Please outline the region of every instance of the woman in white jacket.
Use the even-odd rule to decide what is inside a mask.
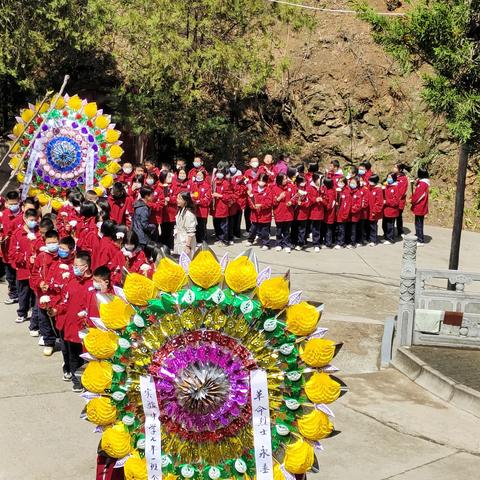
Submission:
[[[176,223],[174,231],[174,254],[180,255],[183,251],[191,258],[196,248],[196,238],[195,236],[197,224],[197,220],[194,212],[195,207],[189,192],[180,192],[177,197],[178,212],[176,216]]]

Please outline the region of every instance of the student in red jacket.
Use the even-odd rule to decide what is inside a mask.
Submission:
[[[270,154],[266,154],[264,157],[263,162],[260,166],[258,170],[258,175],[265,174],[267,174],[269,179],[269,185],[274,185],[276,180],[276,175],[274,171],[274,163],[273,156]]]
[[[252,157],[248,164],[248,168],[244,171],[244,175],[247,180],[247,188],[249,194],[252,191],[259,176],[259,161],[257,157]],[[251,221],[250,217],[251,215],[251,210],[249,202],[247,202],[247,206],[244,213],[245,218],[246,230],[248,232],[250,231]]]
[[[72,234],[76,228],[80,218],[80,214],[79,214],[81,205],[84,200],[83,194],[79,192],[73,191],[68,194],[66,204],[59,209],[56,220],[56,228],[60,237],[66,236]]]
[[[344,176],[337,181],[337,209],[336,213],[337,233],[337,242],[335,247],[336,249],[345,248],[346,244],[346,231],[347,223],[350,218],[352,198],[351,197],[351,192],[349,188],[346,184],[347,180]]]
[[[428,205],[429,197],[429,190],[430,184],[428,170],[419,167],[417,174],[417,180],[415,185],[415,189],[411,198],[411,209],[415,217],[415,226],[417,239],[417,243],[419,246],[423,246],[425,241],[424,234],[424,219],[429,211]]]
[[[211,208],[215,233],[218,241],[225,245],[229,245],[228,238],[228,221],[230,205],[233,199],[233,189],[230,181],[226,179],[226,166],[224,162],[219,162],[212,185],[212,201]]]
[[[150,277],[153,272],[151,272],[152,268],[148,261],[144,252],[140,246],[138,237],[135,232],[129,230],[124,237],[121,251],[122,257],[122,262],[121,266],[123,271],[124,267],[129,273],[138,273]]]
[[[359,222],[357,229],[357,244],[367,245],[370,234],[369,215],[369,197],[370,191],[369,182],[365,180],[363,176],[359,176],[358,182],[360,194],[362,195],[362,206],[361,219]]]
[[[368,183],[369,180],[373,173],[371,169],[372,167],[370,161],[366,161],[359,164],[358,175],[364,179],[364,181]]]
[[[98,249],[96,250],[92,260],[92,268],[94,269],[105,264],[111,271],[121,249],[115,244],[116,224],[113,220],[107,220],[102,223],[100,231],[100,239]]]
[[[297,176],[295,180],[296,190],[296,194],[294,199],[295,213],[292,229],[292,243],[296,245],[295,250],[299,251],[303,249],[306,244],[307,222],[310,211],[310,201],[307,189],[307,182],[303,176]]]
[[[379,176],[374,174],[370,176],[369,181],[368,208],[369,218],[368,216],[369,226],[369,246],[374,246],[378,244],[378,222],[382,217],[384,203],[383,194],[383,190],[379,183]]]
[[[93,327],[95,326],[91,320],[91,318],[97,318],[100,316],[97,298],[97,293],[106,294],[114,294],[113,283],[111,279],[111,273],[108,267],[100,266],[95,269],[92,274],[92,280],[93,288],[88,289],[87,296],[87,309],[86,307],[87,314],[85,322],[87,327]]]
[[[410,169],[408,166],[402,163],[397,163],[394,167],[394,171],[397,175],[397,184],[399,200],[399,213],[396,220],[397,230],[397,235],[404,237],[403,218],[403,212],[406,205],[406,201],[408,188],[409,184],[408,172]]]
[[[310,201],[310,212],[309,219],[311,223],[312,241],[315,252],[319,252],[322,244],[322,237],[323,223],[325,216],[325,188],[321,184],[322,177],[317,173],[313,172],[312,175],[311,182],[307,188]]]
[[[40,236],[39,227],[39,216],[37,211],[33,209],[28,209],[23,213],[24,223],[22,228],[16,230],[12,235],[10,243],[8,256],[12,266],[14,267],[17,273],[18,302],[17,317],[16,322],[21,323],[26,320],[29,311],[35,304],[35,297],[29,283],[30,273],[30,269],[34,261],[34,250],[33,246]]]
[[[396,173],[392,172],[387,177],[387,184],[384,189],[384,209],[383,214],[385,227],[384,232],[385,239],[383,243],[390,246],[394,241],[394,226],[395,220],[398,216],[400,211],[399,207],[400,203],[400,198],[398,190],[397,177]]]
[[[282,251],[282,249],[287,253],[291,253],[291,239],[290,237],[291,227],[294,217],[294,210],[293,199],[296,190],[294,185],[288,183],[286,175],[280,173],[276,177],[275,184],[272,189],[273,212],[276,228],[277,251]]]
[[[195,211],[197,219],[196,240],[198,245],[207,240],[207,224],[209,211],[212,200],[212,196],[211,183],[206,178],[203,171],[198,171],[196,175],[192,179],[190,183],[190,191],[192,200],[196,207]]]
[[[351,197],[350,225],[350,242],[347,248],[356,248],[357,242],[358,228],[362,228],[360,222],[362,218],[363,200],[363,195],[359,188],[358,182],[360,182],[356,176],[349,179],[349,185]]]
[[[188,180],[192,180],[196,177],[197,173],[202,172],[204,176],[204,179],[210,183],[211,181],[210,175],[208,173],[203,164],[203,160],[200,156],[196,156],[193,161],[193,167],[188,173]]]
[[[115,182],[110,192],[108,200],[110,207],[110,213],[109,218],[118,224],[131,224],[131,218],[133,207],[131,200],[128,196],[124,184],[119,182]]]
[[[143,166],[146,173],[146,174],[150,173],[154,173],[159,176],[160,170],[156,165],[154,161],[150,159],[146,159],[148,160],[145,160]]]
[[[178,187],[173,185],[173,174],[163,170],[159,176],[159,185],[162,186],[164,194],[164,206],[162,216],[160,242],[171,250],[172,250],[174,245],[173,236],[175,222],[175,218],[177,213],[177,204],[176,199]]]
[[[89,255],[94,256],[98,251],[99,244],[98,227],[97,228],[98,209],[95,203],[91,201],[85,201],[82,205],[80,210],[81,220],[79,223],[76,234],[76,238],[77,250],[89,253]]]
[[[340,167],[340,163],[338,160],[334,159],[330,162],[330,164],[326,172],[326,174],[327,178],[331,178],[334,181],[334,185],[337,189],[338,183],[338,182],[344,178],[343,170]]]
[[[228,241],[231,246],[234,242],[234,238],[241,239],[241,230],[242,210],[241,206],[244,204],[243,199],[246,194],[247,188],[242,183],[243,176],[241,171],[237,169],[236,165],[233,162],[229,167],[227,173],[227,178],[230,182],[232,187],[232,198],[229,209],[228,232]]]
[[[91,258],[89,254],[85,252],[77,252],[74,262],[73,267],[74,276],[68,281],[62,291],[62,299],[53,312],[63,319],[61,324],[66,351],[68,355],[69,368],[73,385],[71,390],[80,394],[83,390],[81,383],[79,371],[84,362],[80,355],[83,353],[82,344],[78,333],[88,325],[88,301],[90,293],[94,288],[91,270]]]
[[[336,217],[337,198],[337,194],[333,179],[323,177],[323,194],[325,211],[324,222],[324,242],[326,248],[333,248],[334,232]]]
[[[116,180],[121,183],[124,184],[125,188],[127,188],[132,185],[134,174],[133,167],[132,163],[127,161],[122,166],[122,170],[117,176]]]
[[[269,250],[270,226],[272,218],[272,213],[273,197],[271,189],[268,185],[268,175],[264,174],[259,177],[255,185],[249,193],[249,203],[251,210],[251,219],[252,223],[247,244],[252,246],[257,235],[259,239],[259,244],[263,250]]]

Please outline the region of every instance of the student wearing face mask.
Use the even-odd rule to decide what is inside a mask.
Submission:
[[[194,203],[197,222],[196,235],[196,240],[197,244],[201,244],[202,242],[207,240],[207,224],[209,211],[212,200],[212,190],[211,183],[205,179],[203,172],[198,172],[196,176],[191,180],[189,189],[193,203]]]
[[[56,221],[56,229],[61,237],[69,235],[75,232],[80,219],[80,207],[85,198],[81,192],[73,191],[68,194],[66,203],[58,210]]]
[[[325,210],[324,225],[324,239],[325,247],[332,248],[333,244],[335,226],[337,203],[337,193],[332,178],[323,178],[323,193]]]
[[[404,237],[403,218],[403,212],[406,205],[406,201],[408,188],[409,184],[408,172],[410,171],[410,167],[402,163],[396,163],[393,170],[397,175],[397,184],[399,200],[399,213],[396,219],[397,233],[399,237]]]
[[[415,217],[415,228],[417,239],[417,246],[424,246],[425,242],[424,233],[424,217],[428,214],[429,210],[428,206],[430,185],[429,174],[425,168],[419,168],[417,174],[417,179],[415,183],[415,189],[411,198],[411,210]]]
[[[346,248],[356,248],[357,244],[357,228],[362,217],[363,200],[363,196],[358,187],[359,182],[358,177],[353,177],[349,179],[349,185],[351,197],[350,224],[350,241]]]
[[[247,192],[250,193],[253,189],[255,185],[259,175],[259,161],[257,157],[252,157],[249,162],[247,168],[244,173],[246,181]],[[245,218],[246,230],[248,232],[250,231],[251,223],[251,211],[250,204],[248,201],[244,214]]]
[[[89,200],[82,203],[80,210],[81,221],[77,230],[76,236],[77,250],[86,252],[93,256],[99,251],[98,250],[100,240],[98,234],[98,229],[97,224],[99,213],[97,205]]]
[[[138,199],[140,190],[144,185],[148,186],[151,182],[150,179],[147,185],[147,179],[156,177],[155,173],[151,172],[150,174],[144,175],[145,174],[135,175],[133,178],[131,185],[128,187],[127,194],[131,202],[134,203]]]
[[[86,307],[87,314],[85,322],[88,327],[96,327],[91,320],[91,318],[100,318],[97,295],[110,295],[114,293],[112,277],[112,273],[108,267],[104,266],[100,266],[95,269],[92,274],[92,287],[89,288],[87,294],[87,309]]]
[[[203,159],[199,156],[195,156],[193,162],[193,166],[191,170],[190,170],[188,174],[188,178],[189,180],[193,180],[199,172],[203,173],[204,179],[210,183],[211,179],[206,169],[205,170]]]
[[[337,184],[337,208],[336,215],[337,239],[335,249],[345,248],[346,244],[346,233],[348,222],[350,218],[351,208],[351,191],[347,184],[347,179],[343,177],[338,179]]]
[[[360,177],[362,177],[365,182],[368,183],[370,178],[373,174],[372,169],[371,171],[372,166],[370,162],[366,161],[361,163],[360,162],[358,172]]]
[[[8,305],[18,302],[18,294],[16,276],[16,271],[9,258],[9,249],[11,238],[17,227],[16,226],[23,217],[20,205],[20,196],[18,191],[10,191],[6,194],[5,209],[0,214],[0,250],[2,259],[5,266],[5,275],[8,285],[8,296],[3,302]]]
[[[383,197],[383,190],[379,183],[379,179],[378,175],[371,175],[369,179],[368,209],[369,215],[368,219],[369,221],[369,246],[376,246],[378,243],[378,222],[382,217],[384,200]]]
[[[252,245],[258,236],[258,242],[263,250],[269,250],[270,232],[270,228],[272,217],[273,196],[271,188],[268,185],[268,175],[264,174],[259,177],[257,182],[249,194],[249,202],[252,214],[251,215],[252,225],[250,230],[247,244]]]
[[[234,242],[234,238],[241,239],[241,230],[242,210],[241,206],[244,205],[244,199],[246,187],[240,180],[244,178],[240,170],[238,170],[235,164],[231,164],[228,169],[228,177],[233,189],[232,200],[229,209],[229,215],[228,226],[229,224],[228,241],[231,246]]]
[[[34,243],[39,239],[40,235],[39,228],[39,217],[37,211],[33,209],[29,209],[24,212],[23,218],[24,222],[23,227],[14,232],[11,238],[8,256],[12,266],[14,267],[17,273],[17,280],[18,296],[17,323],[21,323],[27,320],[27,316],[30,309],[34,307],[35,303],[35,297],[29,283],[31,265],[33,265],[34,259],[32,261],[34,250]]]
[[[259,168],[258,173],[260,175],[264,174],[268,175],[269,181],[268,183],[273,186],[275,184],[276,176],[275,171],[274,173],[273,156],[270,154],[266,154],[264,157],[263,161]]]
[[[310,201],[310,209],[309,218],[311,226],[312,236],[312,242],[315,252],[319,252],[322,245],[323,222],[325,217],[325,189],[322,185],[322,177],[317,173],[313,173],[311,181],[307,188]]]
[[[123,183],[115,182],[111,189],[109,198],[107,199],[110,206],[110,211],[109,218],[119,224],[126,224],[131,222],[131,217],[133,206],[131,199],[128,196]]]
[[[117,181],[128,187],[130,186],[133,180],[135,174],[134,171],[133,166],[131,162],[125,162],[122,166],[122,170],[117,176]]]
[[[399,206],[400,204],[400,199],[397,181],[397,175],[395,172],[391,172],[387,177],[386,185],[384,189],[384,208],[383,212],[384,222],[384,238],[383,244],[388,245],[394,243],[394,227],[395,221],[399,214],[400,210]]]
[[[162,215],[162,220],[160,242],[171,250],[173,249],[173,231],[175,223],[175,218],[177,211],[177,206],[175,194],[175,188],[173,185],[173,174],[170,172],[162,172],[159,178],[159,182],[162,186],[164,194],[164,205]]]
[[[228,238],[228,227],[229,209],[230,205],[233,200],[233,189],[230,181],[226,179],[226,169],[227,165],[223,162],[219,162],[215,175],[215,179],[212,184],[212,199],[211,210],[215,232],[218,242],[224,245],[229,245]]]
[[[116,243],[116,223],[112,220],[105,220],[102,224],[100,231],[101,238],[100,239],[98,248],[92,259],[92,268],[94,269],[103,265],[108,267],[112,272],[116,264],[116,260],[120,252],[120,248]]]
[[[296,190],[294,199],[295,211],[294,220],[292,226],[292,232],[291,234],[292,242],[295,246],[295,250],[300,251],[305,247],[306,243],[307,221],[309,217],[311,204],[307,189],[307,183],[304,177],[298,175],[295,180]]]
[[[121,251],[121,267],[122,271],[126,270],[131,273],[138,273],[150,277],[153,272],[144,252],[139,243],[138,237],[134,231],[128,231],[123,239]]]
[[[287,178],[284,174],[278,174],[276,178],[275,184],[272,189],[273,208],[273,212],[276,228],[276,238],[277,242],[276,247],[276,251],[284,251],[287,253],[291,253],[291,240],[290,235],[291,229],[291,225],[294,219],[294,210],[293,199],[296,190],[294,186],[288,183]]]

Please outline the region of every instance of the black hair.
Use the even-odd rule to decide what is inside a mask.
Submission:
[[[135,175],[133,178],[132,184],[133,183],[139,183],[143,185],[145,177],[144,175]],[[150,174],[148,175],[153,175],[151,174]]]
[[[339,168],[340,166],[340,162],[336,159],[332,159],[330,163],[336,168]]]
[[[300,184],[305,182],[305,178],[302,176],[297,176],[295,180],[295,184]]]
[[[40,206],[39,200],[33,197],[28,197],[24,200],[23,204],[29,204],[33,205],[36,210],[39,210]]]
[[[371,170],[371,163],[368,161],[364,161],[359,164],[359,166],[363,166],[366,170]]]
[[[297,171],[297,173],[302,174],[304,174],[305,170],[305,165],[302,163],[298,163],[300,164],[295,165],[295,167]]]
[[[111,192],[111,194],[112,198],[117,200],[124,199],[126,198],[127,194],[123,183],[119,182],[115,182],[112,187]]]
[[[297,175],[297,169],[293,167],[288,167],[287,172],[287,177],[291,179],[292,178]]]
[[[111,277],[111,270],[105,265],[96,268],[93,272],[93,276],[101,278],[101,279],[109,282],[110,285]]]
[[[153,179],[155,184],[157,182],[159,178],[157,174],[155,172],[151,172],[147,174],[147,177],[149,177]]]
[[[179,176],[181,172],[184,172],[185,174],[185,180],[189,179],[188,178],[188,175],[186,169],[184,168],[182,168],[177,171],[177,179],[179,179]]]
[[[151,164],[156,165],[156,163],[153,159],[149,158],[147,158],[146,160],[145,158],[143,165],[145,165],[147,163]],[[165,162],[162,162],[162,166],[164,163]]]
[[[16,190],[12,190],[14,191],[9,191],[6,195],[6,199],[9,200],[19,200],[20,196],[18,191]]]
[[[333,179],[325,177],[323,180],[323,185],[328,189],[329,189],[333,188],[334,184]]]
[[[169,173],[170,172],[166,171],[162,170],[159,175],[159,182],[163,184],[166,183],[166,179]],[[151,173],[150,175],[152,175]]]
[[[103,236],[113,239],[114,239],[114,235],[116,226],[116,222],[106,219],[108,220],[104,220],[100,228],[100,232],[104,235]]]
[[[411,171],[411,167],[403,163],[396,163],[395,165],[399,171],[400,172],[405,172],[403,171],[409,172]]]
[[[312,176],[312,180],[314,183],[321,178],[321,175],[320,174],[315,172]]]
[[[53,229],[49,229],[45,234],[44,236],[45,240],[48,239],[54,238],[58,239],[59,237],[59,235],[57,231]]]
[[[311,173],[317,173],[319,169],[318,161],[313,163],[309,163],[308,166],[308,172]]]
[[[75,242],[74,238],[70,236],[66,236],[66,237],[61,238],[59,243],[63,245],[66,245],[72,252],[75,248]]]
[[[140,188],[140,195],[142,199],[143,199],[148,196],[153,194],[153,189],[145,186]]]
[[[136,249],[139,245],[139,241],[138,236],[133,230],[129,230],[123,239],[122,245],[134,245]]]
[[[269,178],[268,174],[261,174],[258,179],[258,181],[262,181],[266,183],[266,184],[269,182]]]
[[[427,179],[429,178],[429,174],[427,169],[420,167],[419,167],[417,171],[417,177],[420,179]]]
[[[91,256],[88,252],[84,251],[80,251],[76,253],[76,258],[79,259],[83,260],[87,265],[89,269],[91,266]]]
[[[98,195],[96,191],[92,189],[90,189],[86,191],[86,196],[87,194],[90,195],[99,197],[98,196]]]
[[[379,183],[379,176],[376,174],[372,174],[374,175],[371,175],[368,181],[376,185]]]
[[[80,192],[75,191],[71,191],[68,195],[67,199],[74,207],[78,207],[81,206],[81,205],[84,200],[84,195]]]
[[[144,248],[144,252],[147,258],[148,259],[154,262],[155,262],[161,253],[162,249],[168,253],[169,252],[168,247],[163,247],[159,244],[155,242],[151,241],[146,244]]]
[[[182,191],[184,192],[180,192],[179,194],[181,197],[186,203],[185,208],[189,210],[194,213],[195,211],[195,205],[193,202],[190,192],[186,191]]]
[[[286,177],[286,175],[285,175],[281,173],[277,174],[275,181],[276,183],[276,185],[281,186],[283,185],[283,181]]]
[[[82,204],[80,208],[80,215],[87,218],[96,217],[98,216],[98,208],[96,204],[92,201],[87,200],[82,203]]]
[[[30,217],[38,217],[39,215],[37,210],[30,208],[24,212],[24,216],[25,218]],[[52,225],[53,227],[53,224]]]
[[[53,221],[49,218],[47,218],[43,217],[39,224],[39,228],[43,228],[49,230],[54,229],[54,225]]]
[[[103,197],[99,199],[96,204],[98,209],[102,212],[99,213],[107,213],[109,214],[111,210],[111,206],[107,198]]]
[[[55,223],[57,216],[54,212],[50,212],[45,214],[41,217],[44,219],[48,219]]]
[[[394,172],[390,172],[387,176],[388,179],[388,176],[392,177],[393,182],[396,182],[397,180],[397,174]]]
[[[358,174],[358,167],[355,165],[351,165],[350,168],[350,172],[352,175],[353,176],[357,176]]]
[[[113,240],[116,242],[121,239],[123,243],[123,240],[129,231],[127,226],[122,224],[118,225],[116,225],[114,231]]]

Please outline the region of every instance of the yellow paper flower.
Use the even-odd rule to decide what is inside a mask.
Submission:
[[[129,302],[135,305],[143,306],[147,304],[148,300],[155,298],[157,294],[157,290],[153,281],[142,275],[135,273],[129,273],[126,278],[123,289],[126,297]]]
[[[44,193],[41,193],[37,195],[37,198],[41,206],[43,206],[47,205],[50,200],[50,197]]]
[[[109,397],[97,397],[90,400],[86,407],[86,411],[87,419],[91,422],[96,424],[100,426],[104,426],[112,424],[116,420],[117,412],[115,405],[113,405]]]
[[[109,188],[113,185],[114,181],[114,179],[112,175],[110,174],[106,174],[108,175],[105,175],[101,178],[100,183],[104,188]]]
[[[13,153],[17,153],[20,149],[20,145],[21,144],[17,143],[11,147],[12,154]]]
[[[9,165],[12,169],[16,169],[18,166],[20,162],[20,157],[19,157],[16,155],[12,157],[9,163]]]
[[[124,152],[122,148],[118,145],[112,145],[109,152],[111,158],[116,159],[120,158]]]
[[[256,284],[257,274],[255,267],[252,261],[245,256],[240,256],[228,264],[225,270],[225,280],[227,284],[234,292],[239,293],[255,288]]]
[[[37,196],[41,193],[41,190],[35,187],[30,187],[28,192],[28,196],[36,197]]]
[[[276,277],[263,281],[258,289],[258,297],[263,306],[263,307],[275,310],[280,310],[288,304],[289,296],[289,288],[287,280],[282,277]]]
[[[275,463],[273,471],[273,480],[285,480],[285,477],[283,473],[279,464],[277,463]]]
[[[106,429],[103,433],[101,441],[101,447],[110,457],[118,459],[122,458],[129,454],[131,450],[131,437],[123,424],[119,423],[111,427]]]
[[[24,109],[21,113],[21,117],[24,122],[26,123],[30,120],[31,120],[34,115],[34,111],[33,111],[30,109]]]
[[[309,414],[305,415],[298,419],[298,428],[300,433],[307,439],[313,441],[318,441],[330,435],[334,427],[329,418],[324,412],[316,410],[312,410]]]
[[[48,102],[44,102],[42,106],[41,103],[42,102],[37,102],[35,106],[35,110],[39,112],[40,113],[45,113],[48,109]]]
[[[141,458],[138,453],[134,453],[129,457],[125,463],[124,468],[124,472],[126,480],[147,480],[148,478],[146,460],[145,458]],[[165,479],[165,476],[162,477]]]
[[[285,453],[284,464],[287,471],[293,474],[302,474],[310,470],[314,462],[314,449],[309,443],[302,440],[299,440],[286,446]]]
[[[53,199],[51,203],[52,208],[54,211],[58,211],[63,205],[63,203],[61,200],[57,199]]]
[[[110,143],[114,143],[118,141],[120,137],[120,131],[113,129],[109,129],[106,133],[106,141]]]
[[[220,282],[222,274],[220,265],[212,253],[208,250],[204,250],[199,252],[192,261],[189,266],[189,277],[194,283],[205,289],[207,289]]]
[[[301,348],[300,355],[301,359],[308,365],[316,368],[325,366],[331,361],[335,353],[335,342],[329,339],[313,338],[306,342],[302,350]]]
[[[172,293],[177,291],[186,284],[187,280],[186,272],[184,270],[181,266],[170,259],[165,257],[160,260],[152,279],[156,287],[161,291]]]
[[[95,187],[93,189],[99,197],[102,197],[105,192],[105,188],[103,186],[99,185]]]
[[[301,302],[286,309],[286,322],[287,330],[299,336],[306,336],[313,332],[318,322],[319,317],[319,313],[315,307],[305,302]]]
[[[13,131],[13,135],[16,135],[14,136],[19,137],[24,131],[24,125],[20,123],[18,123],[14,126]]]
[[[99,115],[95,120],[95,125],[100,129],[106,129],[110,123],[110,118],[104,115]]]
[[[85,388],[91,392],[100,394],[110,387],[111,385],[113,373],[111,363],[104,361],[92,361],[88,363],[82,377],[82,383]]]
[[[84,108],[84,112],[87,116],[89,118],[93,118],[97,113],[97,104],[94,102],[90,102],[86,104]]]
[[[65,106],[65,102],[64,98],[60,96],[55,103],[55,109],[63,109]],[[51,103],[52,105],[53,103],[53,99]]]
[[[177,480],[178,477],[174,474],[170,472],[163,476],[163,480]]]
[[[91,328],[83,340],[84,345],[87,351],[93,356],[100,360],[111,358],[114,354],[118,345],[118,336],[113,332],[100,330],[95,328]]]
[[[327,374],[323,372],[315,372],[306,383],[304,388],[307,396],[313,403],[331,403],[337,399],[341,392],[341,385]]]
[[[74,95],[74,96],[69,98],[68,103],[69,108],[70,108],[75,111],[77,111],[81,109],[82,105],[82,101],[78,95]]]
[[[119,163],[115,161],[111,161],[106,167],[105,169],[108,173],[113,174],[117,174],[121,169],[121,167]]]
[[[112,301],[108,303],[101,303],[99,307],[100,317],[107,328],[117,330],[125,328],[130,322],[131,317],[135,312],[131,305],[127,303],[119,297],[114,297]]]
[[[17,180],[19,183],[23,183],[23,182],[25,178],[25,174],[22,172],[18,172],[16,176]]]

